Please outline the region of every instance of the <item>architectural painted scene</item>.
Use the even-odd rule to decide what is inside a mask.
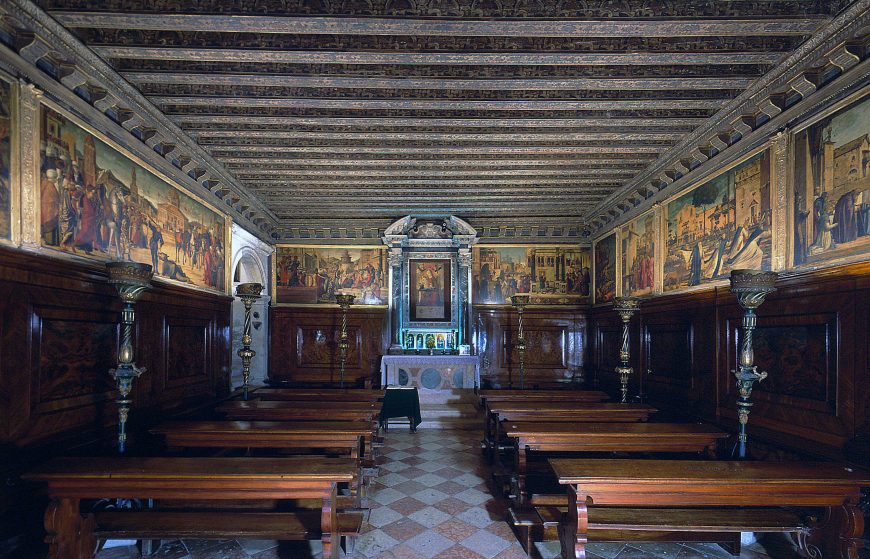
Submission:
[[[589,297],[590,281],[590,254],[588,250],[567,246],[500,246],[496,247],[475,247],[473,253],[473,301],[477,304],[510,304],[510,297],[515,294],[530,294],[530,304],[575,304]]]
[[[12,89],[10,83],[0,77],[0,239],[11,239],[12,206],[11,177],[12,154],[11,150],[12,118]]]
[[[770,163],[769,150],[761,153],[677,198],[667,205],[667,233],[663,285],[665,291],[699,285],[706,282],[727,278],[731,270],[745,268],[770,270],[771,261],[771,245]]]
[[[655,272],[656,262],[655,257],[657,230],[654,213],[650,212],[631,222],[622,228],[621,239],[622,248],[621,252],[622,264],[622,291],[623,295],[637,296],[648,295],[653,292],[655,283]]]
[[[611,302],[616,295],[616,260],[617,256],[616,245],[616,236],[612,234],[596,242],[594,249],[594,253],[595,263],[594,267],[595,281],[595,304]]]
[[[225,291],[225,218],[156,176],[53,109],[43,106],[41,111],[40,182],[41,245],[74,255],[103,260],[127,260],[151,264],[156,275],[180,282]]]
[[[797,133],[794,142],[794,197],[793,262],[794,266],[811,265],[832,260],[865,258],[870,244],[870,144],[870,101],[865,98]]]
[[[335,293],[353,294],[356,298],[353,304],[380,305],[386,304],[388,274],[385,248],[340,248],[309,246],[277,246],[275,253],[275,280],[277,303],[302,304],[335,303]]]

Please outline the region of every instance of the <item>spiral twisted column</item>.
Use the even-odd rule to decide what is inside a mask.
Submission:
[[[244,321],[242,341],[242,346],[237,353],[242,360],[243,370],[243,397],[246,401],[248,397],[251,359],[256,355],[255,351],[251,349],[252,338],[251,333],[251,311],[253,303],[260,298],[263,287],[261,283],[242,283],[237,286],[236,290],[236,294],[241,300],[244,306]]]
[[[742,337],[738,359],[738,368],[732,371],[736,378],[738,391],[737,408],[739,427],[737,450],[738,457],[742,459],[746,457],[747,435],[747,427],[751,405],[750,397],[754,383],[759,382],[767,377],[767,372],[759,372],[754,364],[753,333],[756,326],[756,310],[763,302],[767,294],[775,291],[776,273],[767,271],[742,269],[732,271],[730,276],[731,290],[737,297],[738,303],[744,310],[742,321]]]
[[[519,358],[520,372],[520,389],[524,389],[525,371],[525,355],[526,347],[524,335],[523,316],[525,306],[529,304],[530,299],[530,295],[513,295],[511,298],[511,303],[516,309],[518,317],[517,348]]]
[[[355,296],[350,294],[336,294],[336,300],[341,310],[341,327],[339,343],[340,371],[340,387],[344,389],[345,377],[346,360],[349,347],[347,328],[347,314],[350,307],[354,303]]]
[[[620,380],[621,403],[627,403],[628,385],[628,381],[633,371],[629,364],[630,360],[629,337],[629,324],[632,317],[637,311],[639,307],[639,299],[632,297],[617,297],[614,301],[614,308],[619,315],[623,323],[622,334],[622,343],[619,355],[620,361],[620,365],[615,368]]]
[[[109,276],[109,282],[118,292],[123,306],[121,323],[122,327],[120,344],[118,354],[118,367],[109,371],[117,384],[119,395],[116,401],[119,417],[118,440],[118,450],[122,455],[125,451],[127,438],[126,426],[132,401],[130,397],[133,381],[145,372],[145,368],[138,368],[134,363],[134,350],[132,341],[133,327],[135,320],[135,304],[142,293],[149,288],[153,274],[152,265],[133,262],[111,262],[106,265]]]

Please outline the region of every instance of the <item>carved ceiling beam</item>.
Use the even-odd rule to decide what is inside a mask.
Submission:
[[[779,52],[645,52],[619,53],[604,52],[572,53],[543,53],[539,52],[517,53],[489,52],[433,52],[361,51],[353,52],[331,51],[297,51],[138,46],[92,45],[92,49],[103,58],[161,60],[172,60],[188,62],[223,62],[227,61],[256,63],[316,64],[375,65],[415,65],[428,66],[447,65],[576,66],[653,65],[714,65],[725,64],[748,65],[768,65],[776,63],[783,55]]]
[[[12,38],[12,44],[18,47],[17,55],[21,60],[22,75],[32,74],[35,80],[44,82],[46,77],[52,77],[68,90],[55,96],[66,96],[90,103],[100,118],[113,120],[133,135],[132,142],[142,141],[149,149],[147,157],[161,156],[153,147],[161,145],[172,145],[171,155],[176,158],[195,159],[217,172],[220,181],[243,196],[250,197],[249,193],[204,150],[198,146],[177,126],[145,99],[134,87],[124,80],[104,61],[85,46],[71,33],[31,2],[24,0],[8,0],[0,5],[0,15],[15,23],[14,27],[23,34]],[[276,223],[276,217],[259,201],[253,201],[258,212],[269,217],[268,223],[258,227],[239,213],[229,212],[264,240],[269,238],[268,233]],[[190,178],[178,172],[178,168],[171,159],[156,160],[167,172],[192,192],[202,194],[203,183],[193,184]],[[100,95],[90,98],[90,91],[99,91]],[[46,62],[52,70],[46,70]],[[142,132],[138,137],[134,132]]]
[[[122,72],[121,75],[131,82],[150,84],[225,85],[242,86],[359,89],[476,90],[518,91],[585,90],[698,90],[744,89],[755,79],[746,77],[685,77],[663,78],[630,78],[514,79],[405,78],[391,78],[297,75],[182,73],[156,72]]]
[[[584,177],[621,176],[633,176],[640,167],[628,168],[589,168],[581,167],[564,169],[464,169],[430,170],[422,171],[414,169],[385,169],[369,170],[365,169],[347,170],[343,169],[338,174],[338,168],[308,170],[263,168],[250,167],[246,169],[232,168],[235,176],[242,181],[255,181],[282,178],[290,180],[311,181],[314,176],[318,182],[340,183],[370,180],[376,180],[380,177],[418,177],[424,178],[453,177],[460,179],[474,179],[481,176],[490,177],[512,177],[529,176],[530,178],[546,176]]]
[[[150,100],[159,106],[185,106],[310,109],[395,110],[464,110],[487,111],[548,111],[561,110],[565,111],[598,110],[647,110],[656,109],[671,110],[718,109],[727,101],[718,99],[684,99],[668,100],[654,99],[632,100],[450,100],[424,99],[343,99],[238,97],[148,96]]]
[[[364,185],[347,185],[343,187],[325,183],[284,183],[280,181],[260,182],[250,187],[260,195],[292,199],[296,196],[320,196],[327,197],[358,196],[364,192],[366,197],[382,195],[381,187],[389,185],[398,187],[389,189],[388,197],[394,193],[398,195],[415,195],[421,197],[434,195],[452,197],[471,196],[480,197],[524,194],[537,196],[557,194],[590,196],[600,199],[622,183],[604,179],[597,181],[575,181],[553,182],[540,181],[528,183],[520,182],[507,182],[497,190],[485,188],[473,188],[496,183],[478,181],[461,183],[461,186],[449,186],[459,182],[446,180],[430,180],[393,183],[384,183],[380,181]],[[426,191],[411,187],[427,185]],[[555,185],[563,185],[555,189]]]
[[[482,20],[404,19],[369,17],[294,17],[194,14],[159,14],[53,11],[50,15],[67,28],[160,30],[190,32],[215,32],[335,35],[371,35],[497,37],[659,37],[780,36],[809,35],[828,19],[824,16],[785,18],[721,19],[670,19],[552,20]]]
[[[666,148],[662,146],[646,146],[642,145],[628,146],[448,146],[417,147],[340,146],[329,146],[329,152],[336,154],[397,154],[402,155],[419,154],[458,154],[463,153],[471,155],[534,155],[611,154],[661,153]],[[278,154],[303,153],[322,153],[324,148],[320,146],[302,146],[268,147],[269,151],[265,151],[266,146],[241,145],[237,146],[205,146],[216,158],[223,154],[234,156],[242,152],[252,152],[264,157],[274,157]]]
[[[677,132],[594,132],[554,133],[486,133],[390,132],[339,132],[275,131],[241,130],[237,131],[215,130],[190,130],[187,135],[197,140],[212,138],[247,139],[285,139],[350,140],[373,141],[379,140],[394,141],[411,140],[459,142],[463,141],[488,142],[506,141],[515,142],[557,141],[564,143],[589,140],[610,141],[622,143],[646,140],[675,140],[684,134]]]
[[[673,128],[693,128],[705,122],[706,118],[689,118],[685,117],[663,118],[511,118],[392,118],[382,117],[378,118],[366,117],[349,118],[339,117],[282,117],[235,115],[171,115],[171,119],[182,127],[193,124],[212,125],[221,125],[223,129],[232,130],[242,126],[248,127],[261,125],[274,126],[358,127],[363,129],[370,126],[424,128],[502,128],[556,128],[565,129],[595,127]]]
[[[473,169],[485,167],[513,168],[518,167],[555,167],[561,169],[594,167],[600,165],[610,169],[611,165],[634,166],[644,166],[654,159],[654,155],[635,154],[629,157],[609,158],[596,157],[590,158],[552,159],[534,159],[512,158],[487,159],[465,158],[460,155],[442,159],[417,159],[413,158],[393,159],[368,158],[364,159],[343,159],[339,157],[315,158],[265,157],[252,156],[248,157],[222,157],[221,161],[234,171],[251,168],[260,170],[266,165],[292,169],[302,166],[323,166],[338,169],[349,167],[376,168],[381,167],[390,169],[400,167],[426,168],[431,167],[447,167],[451,168],[468,167]]]
[[[700,127],[624,187],[603,201],[594,211],[606,210],[643,183],[657,183],[662,174],[673,168],[676,161],[683,162],[684,167],[710,169],[705,164],[710,156],[702,151],[711,137],[720,135],[730,138],[732,146],[748,137],[757,137],[756,130],[771,128],[767,124],[781,120],[784,111],[802,101],[792,84],[801,82],[800,77],[805,76],[807,81],[818,87],[825,78],[829,82],[858,64],[861,59],[851,48],[868,36],[867,27],[870,22],[870,0],[857,0],[797,49],[778,66],[757,81],[746,91],[723,107],[707,124]],[[673,184],[669,191],[689,185],[690,173]],[[819,89],[802,87],[811,96]],[[834,72],[818,72],[820,68],[835,68]],[[790,105],[783,105],[787,99]],[[657,201],[663,196],[656,195]]]

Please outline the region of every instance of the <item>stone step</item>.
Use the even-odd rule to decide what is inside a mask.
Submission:
[[[450,404],[454,403],[461,404],[474,404],[479,400],[472,389],[425,390],[427,389],[419,389],[419,396],[421,404]]]
[[[473,406],[465,405],[446,405],[429,404],[425,405],[421,405],[421,415],[423,419],[442,418],[452,417],[457,418],[470,418],[479,419],[482,426],[483,416]]]

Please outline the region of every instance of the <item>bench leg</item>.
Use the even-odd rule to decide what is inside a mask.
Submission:
[[[864,530],[864,518],[857,506],[857,499],[853,499],[853,501],[841,506],[830,507],[826,509],[824,518],[812,531],[809,537],[805,539],[806,547],[805,551],[812,556],[818,556],[821,550],[821,556],[826,558],[853,559],[858,559],[858,544]]]
[[[44,518],[44,525],[46,532],[45,543],[49,544],[49,559],[92,559],[96,551],[97,545],[97,540],[94,535],[95,521],[93,514],[82,515],[79,510],[79,499],[54,498],[47,507]]]
[[[324,559],[339,559],[340,555],[340,537],[337,532],[338,526],[337,512],[335,508],[336,496],[336,486],[333,484],[331,495],[323,497],[321,516],[321,525],[322,555]]]
[[[576,486],[568,486],[568,521],[560,524],[559,529],[562,559],[586,559],[586,552],[588,520],[588,514],[585,494],[578,497]]]

